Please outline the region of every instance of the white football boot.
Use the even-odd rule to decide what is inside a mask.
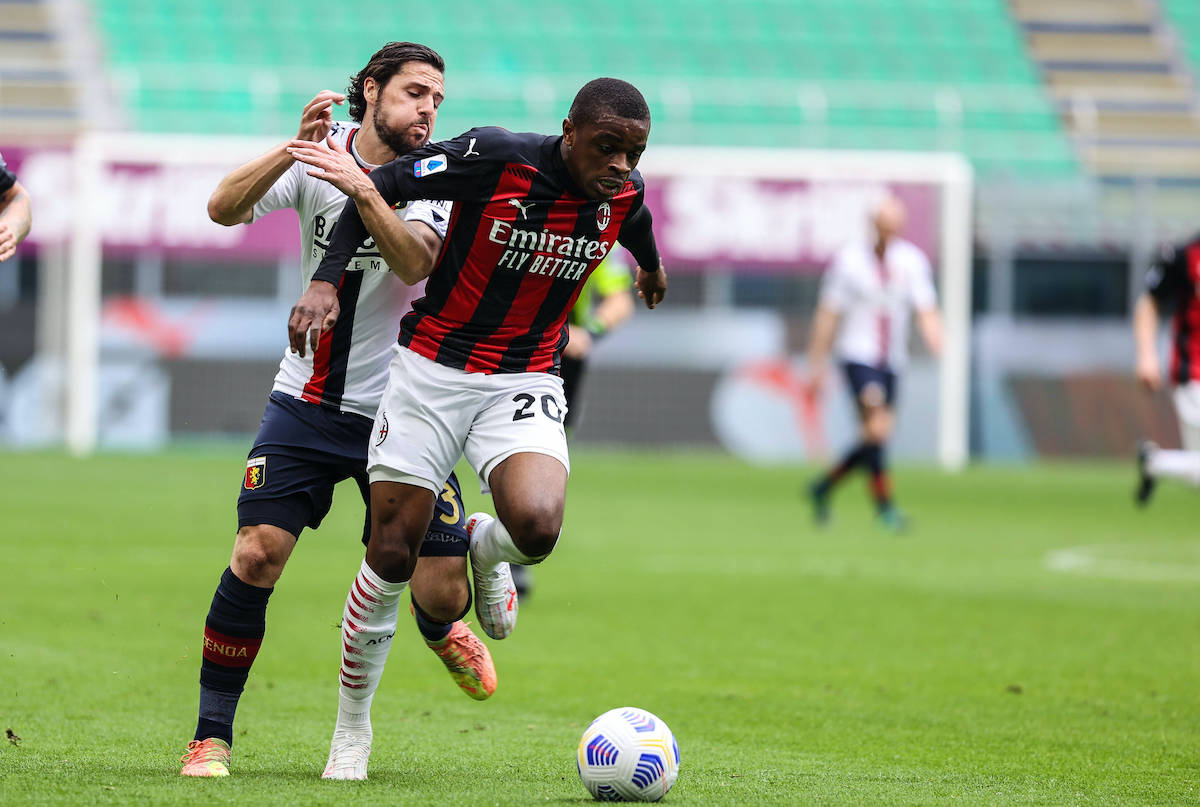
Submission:
[[[486,565],[478,560],[476,552],[477,541],[476,536],[478,529],[494,519],[486,513],[474,513],[468,518],[466,527],[470,542],[470,555],[474,588],[474,601],[475,612],[480,625],[489,637],[500,640],[510,635],[514,629],[517,621],[519,602],[509,563],[503,561],[493,565]]]

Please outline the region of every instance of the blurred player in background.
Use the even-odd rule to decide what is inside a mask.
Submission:
[[[0,263],[13,256],[20,242],[28,235],[32,223],[31,200],[25,188],[18,182],[16,177],[7,167],[2,155],[0,155]]]
[[[905,225],[905,208],[897,198],[888,196],[872,210],[873,243],[852,243],[842,248],[824,276],[811,331],[808,362],[815,397],[824,389],[830,352],[841,362],[857,407],[861,428],[860,440],[827,473],[808,488],[816,520],[820,525],[829,522],[830,498],[835,486],[855,468],[866,469],[880,525],[896,532],[905,527],[905,519],[893,502],[885,451],[893,429],[897,376],[906,364],[910,310],[916,313],[916,324],[929,351],[936,356],[941,352],[942,328],[929,259],[914,244],[900,237]]]
[[[321,338],[312,357],[285,351],[247,467],[238,503],[238,532],[229,567],[222,575],[206,619],[198,726],[180,773],[189,776],[227,776],[235,709],[264,635],[267,601],[304,527],[316,528],[330,508],[335,483],[353,477],[367,502],[366,455],[400,317],[409,307],[412,290],[388,268],[428,271],[445,231],[449,211],[440,203],[417,202],[390,213],[373,240],[355,244],[353,266],[337,291],[343,314],[338,326]],[[375,54],[349,87],[350,115],[362,125],[332,122],[332,107],[347,97],[333,91],[321,91],[303,110],[298,139],[332,142],[359,176],[429,141],[443,92],[443,62],[436,52],[414,43],[390,43]],[[451,476],[437,496],[437,510],[427,522],[412,587],[412,605],[419,629],[461,688],[475,699],[487,698],[496,686],[490,653],[461,620],[471,605],[466,570],[467,536],[457,480]],[[276,209],[293,208],[299,212],[303,240],[302,279],[306,285],[320,261],[346,197],[330,183],[309,176],[304,165],[293,160],[283,144],[224,177],[209,201],[209,215],[220,224],[249,223]],[[373,609],[373,580],[368,576],[357,593],[357,610]],[[397,622],[393,608],[387,632],[389,640]],[[359,619],[358,611],[349,610],[346,619]],[[368,540],[369,511],[362,538]]]
[[[1184,244],[1164,247],[1147,275],[1145,288],[1134,305],[1133,327],[1136,355],[1135,373],[1139,382],[1149,391],[1156,392],[1163,388],[1164,378],[1156,348],[1156,341],[1161,307],[1173,308],[1171,352],[1167,379],[1173,387],[1173,400],[1180,425],[1182,450],[1166,450],[1147,440],[1139,446],[1137,458],[1139,475],[1135,496],[1136,503],[1143,506],[1149,501],[1159,477],[1173,478],[1200,488],[1200,237]]]
[[[667,286],[636,166],[649,138],[650,112],[640,91],[626,82],[606,77],[587,83],[576,95],[559,136],[513,133],[497,127],[479,128],[405,156],[369,175],[370,183],[345,183],[342,188],[350,197],[320,268],[288,321],[293,346],[305,342],[313,325],[336,328],[342,315],[335,294],[355,247],[398,200],[444,198],[455,203],[452,221],[424,295],[403,319],[388,386],[377,416],[369,460],[372,526],[363,573],[385,581],[376,613],[394,607],[410,579],[423,534],[444,479],[464,454],[476,471],[483,490],[492,492],[497,518],[476,512],[468,521],[476,615],[488,636],[504,639],[515,627],[518,603],[509,563],[537,564],[553,551],[562,527],[569,462],[563,418],[566,407],[558,366],[569,337],[565,320],[592,271],[618,242],[631,251],[640,266],[637,288],[650,309],[660,303]],[[372,734],[354,706],[373,686],[383,663],[365,660],[366,690],[344,676],[330,765],[346,771],[345,778],[365,778]],[[344,661],[364,660],[381,628],[370,618],[360,625],[343,622]],[[328,174],[339,156],[323,144],[296,142],[293,153],[331,181],[349,179]]]
[[[582,388],[588,358],[597,342],[627,321],[634,313],[633,276],[621,252],[611,252],[593,272],[568,316],[569,340],[563,351],[561,368],[567,411],[564,422],[569,438],[571,429],[580,423],[583,400]],[[533,576],[529,567],[517,564],[511,568],[515,587],[520,597],[524,598],[532,588]]]

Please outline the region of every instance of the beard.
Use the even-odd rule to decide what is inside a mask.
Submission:
[[[372,121],[375,131],[381,142],[388,146],[397,156],[401,156],[424,145],[427,139],[417,143],[413,143],[413,137],[407,133],[407,129],[401,130],[389,126],[380,113],[380,108],[376,107],[373,113]],[[426,127],[428,132],[430,127],[427,122]]]

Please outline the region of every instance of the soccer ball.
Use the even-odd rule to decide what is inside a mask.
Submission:
[[[679,767],[679,750],[673,734],[663,721],[648,711],[633,707],[623,707],[608,711],[596,718],[584,731],[577,748],[577,767],[581,779],[594,798],[601,801],[657,801],[665,795],[675,782]]]

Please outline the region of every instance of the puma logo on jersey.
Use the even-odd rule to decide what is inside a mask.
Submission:
[[[535,203],[531,202],[527,204],[523,204],[519,199],[509,199],[509,204],[517,207],[521,214],[522,220],[528,220],[527,211],[533,207]]]
[[[479,152],[474,150],[474,147],[477,141],[477,138],[473,137],[469,139],[468,149],[464,152],[463,156],[480,156]]]

